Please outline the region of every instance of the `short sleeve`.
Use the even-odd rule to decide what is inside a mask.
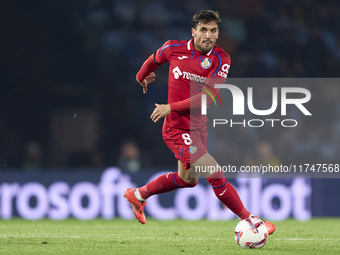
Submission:
[[[165,63],[169,62],[169,60],[171,52],[171,40],[170,40],[166,42],[165,42],[163,46],[156,51],[154,55],[154,59],[155,63],[160,65]]]
[[[223,51],[219,53],[212,52],[217,58],[216,62],[214,64],[214,68],[210,73],[208,76],[208,78],[214,78],[223,79],[224,82],[227,77],[230,69],[231,63],[231,61],[230,56]]]

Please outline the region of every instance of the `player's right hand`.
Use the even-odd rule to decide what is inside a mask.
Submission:
[[[143,81],[139,81],[136,76],[137,83],[138,82],[143,88],[143,93],[147,93],[147,85],[152,82],[156,80],[155,79],[156,76],[154,72],[151,72]]]

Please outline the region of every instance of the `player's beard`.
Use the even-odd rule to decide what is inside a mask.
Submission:
[[[202,41],[202,44],[196,44],[196,46],[200,51],[204,52],[208,52],[213,48],[215,43],[213,41],[209,40],[210,44],[211,42],[211,47],[207,48],[203,46],[205,42],[206,41]]]

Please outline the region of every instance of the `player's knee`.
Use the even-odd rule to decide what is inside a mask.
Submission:
[[[189,185],[185,186],[190,188],[191,187],[195,187],[198,183],[198,179],[196,178],[189,178],[191,179],[184,181]]]
[[[174,179],[176,183],[176,185],[182,188],[196,187],[194,186],[196,186],[198,182],[198,178],[182,178],[177,174],[179,173],[175,173]]]

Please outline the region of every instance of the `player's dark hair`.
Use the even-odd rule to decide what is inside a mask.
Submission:
[[[206,24],[213,21],[219,26],[221,20],[219,17],[219,13],[215,11],[209,10],[201,10],[194,15],[193,20],[192,26],[195,30],[196,29],[198,24],[201,23]]]

